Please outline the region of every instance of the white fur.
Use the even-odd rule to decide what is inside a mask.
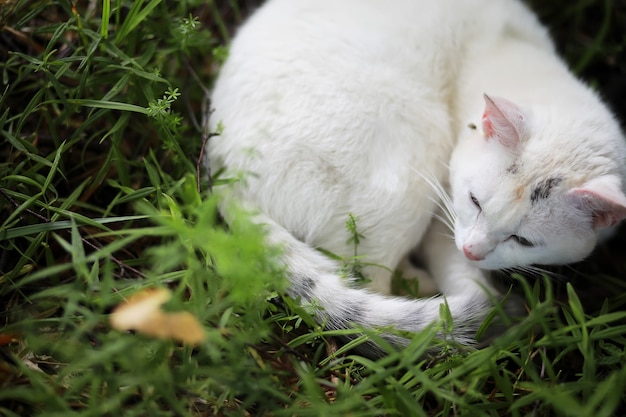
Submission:
[[[612,116],[591,91],[574,78],[556,56],[544,29],[522,4],[513,0],[341,0],[270,0],[238,31],[212,94],[212,129],[222,122],[223,134],[210,142],[209,156],[212,173],[225,166],[225,175],[242,177],[228,198],[259,211],[257,222],[268,224],[269,241],[283,246],[294,295],[319,307],[318,317],[330,327],[346,327],[352,322],[368,327],[392,325],[416,332],[438,318],[441,298],[402,300],[348,287],[342,280],[338,264],[319,254],[318,247],[349,259],[354,250],[344,225],[350,213],[358,218],[357,229],[364,236],[358,248],[363,262],[377,265],[365,268],[375,290],[388,291],[390,274],[405,255],[418,246],[438,287],[446,297],[456,323],[455,338],[468,344],[488,305],[487,284],[479,267],[489,269],[575,261],[583,258],[594,248],[599,224],[621,219],[626,203],[621,190],[625,153],[623,138]],[[548,196],[530,204],[534,184],[556,174],[561,179]],[[490,125],[480,123],[485,106],[483,93],[494,95],[493,120],[497,128],[493,137],[485,137]],[[444,225],[433,217],[455,225],[455,240],[450,238]],[[536,247],[521,246],[513,234],[538,243]],[[481,211],[471,202],[470,193],[480,198]],[[600,177],[606,179],[599,188],[588,182]],[[609,210],[606,218],[595,214],[599,207]],[[447,183],[451,185],[452,204],[447,199]],[[475,131],[467,127],[468,122],[480,127]],[[506,172],[515,163],[515,175]]]

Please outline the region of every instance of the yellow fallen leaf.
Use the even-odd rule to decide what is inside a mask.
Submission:
[[[171,295],[170,291],[164,288],[154,288],[152,289],[145,289],[138,292],[129,297],[125,302],[116,307],[110,317],[110,322],[113,328],[123,331],[128,330],[138,330],[155,315],[161,313],[160,307],[170,299]]]
[[[205,332],[198,320],[190,312],[164,312],[160,307],[171,298],[171,292],[163,288],[142,290],[130,297],[126,301],[115,308],[110,317],[111,326],[115,329],[120,331],[135,330],[145,335],[165,339],[172,339],[188,344],[195,345],[201,343],[205,337]]]

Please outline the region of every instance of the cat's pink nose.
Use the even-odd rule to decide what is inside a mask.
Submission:
[[[479,261],[484,259],[484,256],[477,255],[474,253],[472,251],[470,247],[467,246],[469,245],[464,245],[463,247],[463,251],[466,257],[470,260],[475,261]]]

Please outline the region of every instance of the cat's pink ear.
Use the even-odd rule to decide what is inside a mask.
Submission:
[[[516,151],[520,144],[520,139],[524,130],[524,116],[518,107],[513,103],[505,99],[496,97],[491,97],[484,93],[485,108],[482,120],[482,126],[484,134],[486,138],[495,138],[506,147]]]
[[[613,175],[606,175],[591,180],[580,187],[570,190],[568,194],[573,197],[579,208],[591,214],[594,228],[607,228],[615,225],[626,217],[626,197],[621,188],[619,178]]]

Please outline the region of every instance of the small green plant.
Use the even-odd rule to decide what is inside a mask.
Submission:
[[[349,275],[362,283],[368,282],[362,271],[363,267],[358,254],[358,247],[362,239],[366,238],[357,229],[357,217],[350,213],[346,222],[346,229],[350,236],[347,243],[352,245],[354,249],[353,256],[349,264]]]

